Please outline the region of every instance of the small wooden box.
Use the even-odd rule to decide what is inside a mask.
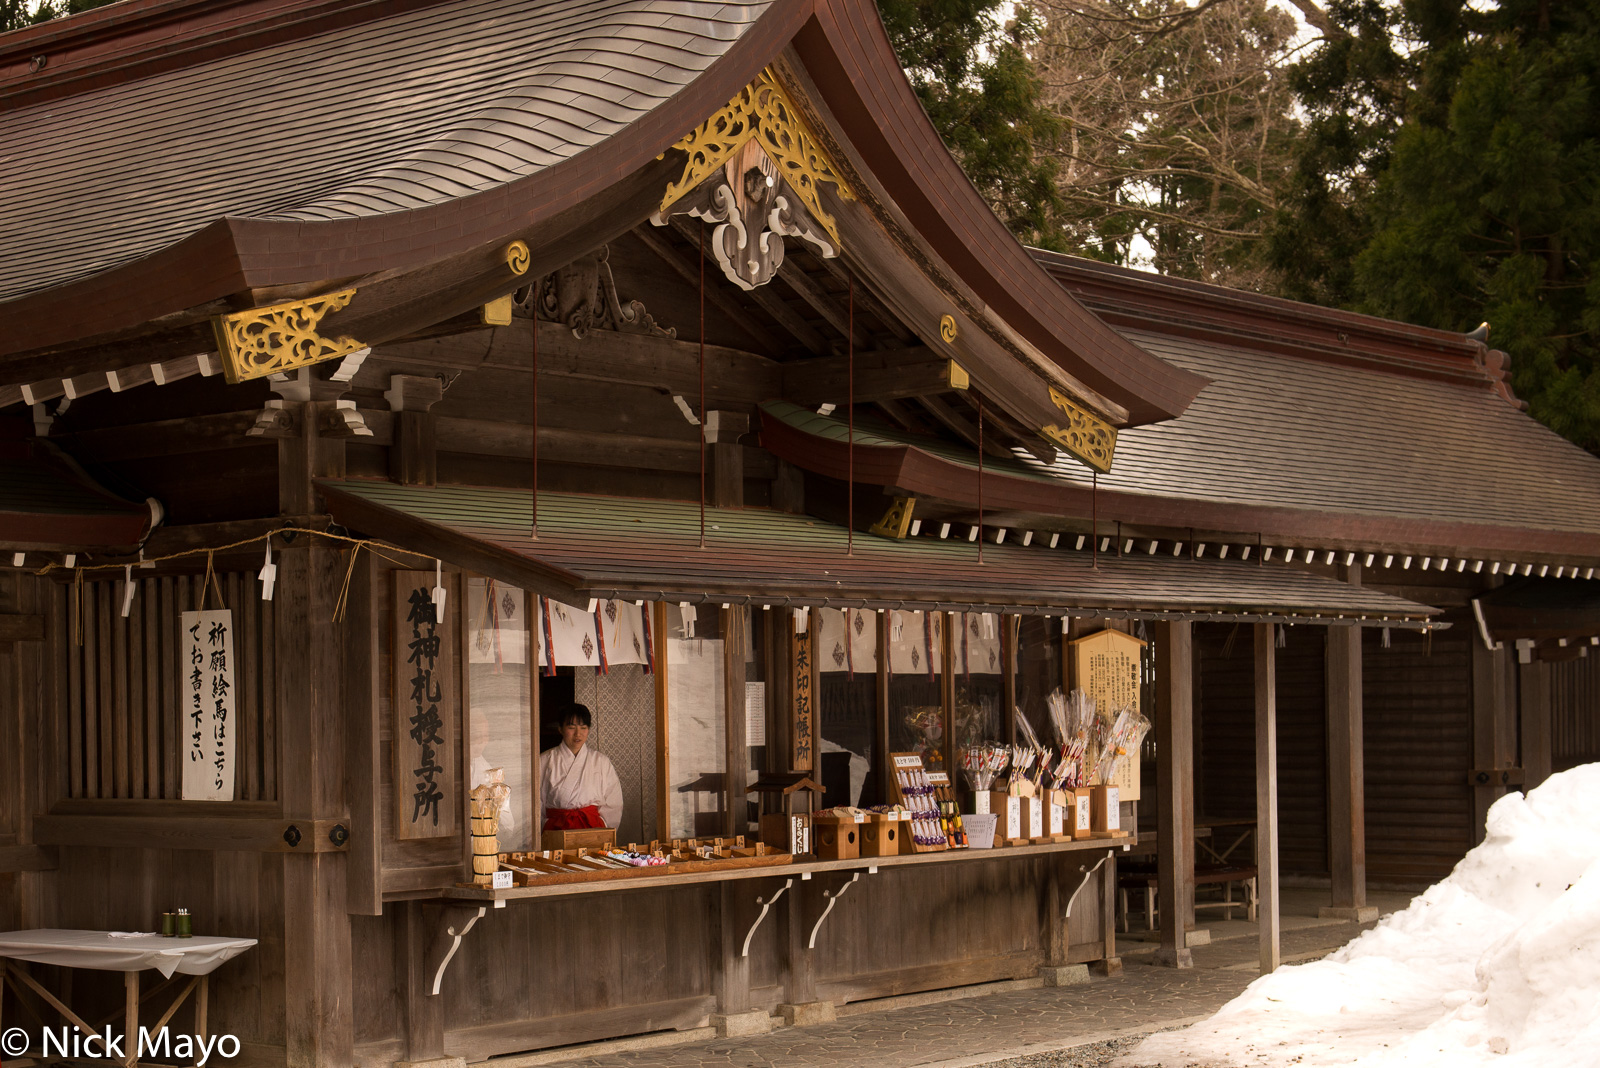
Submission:
[[[995,791],[990,794],[990,811],[998,817],[995,839],[997,845],[1002,841],[1010,841],[1024,839],[1025,825],[1023,821],[1022,798],[1002,792]]]
[[[813,817],[813,844],[816,855],[824,859],[856,859],[860,856],[862,824],[851,818],[818,814]]]
[[[1092,836],[1092,816],[1091,787],[1078,787],[1068,792],[1070,807],[1069,818],[1070,828],[1069,832],[1074,839],[1084,839]]]
[[[1091,787],[1091,833],[1095,835],[1110,835],[1120,830],[1120,796],[1118,787],[1109,785]]]
[[[860,857],[885,857],[898,855],[901,848],[901,838],[905,826],[902,821],[888,819],[880,815],[874,815],[858,827],[861,832]]]
[[[780,813],[762,815],[760,823],[761,842],[779,851],[798,855],[810,853],[812,848],[812,829],[809,815],[801,813],[790,816]]]
[[[549,830],[542,832],[541,840],[542,848],[546,850],[574,850],[582,848],[598,849],[615,847],[616,830],[612,828],[584,828],[585,829]]]
[[[1036,796],[1026,796],[1021,798],[1022,820],[1022,836],[1032,840],[1043,838],[1046,833],[1047,820],[1045,808],[1047,803],[1043,798]]]

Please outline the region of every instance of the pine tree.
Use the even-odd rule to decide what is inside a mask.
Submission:
[[[1028,9],[1018,6],[1010,23],[1000,23],[1001,0],[880,0],[880,12],[897,55],[930,119],[971,180],[1011,231],[1030,244],[1059,248],[1055,219],[1062,202],[1056,188],[1056,164],[1046,151],[1058,135],[1059,122],[1041,103],[1039,83],[1024,49],[1038,34],[1038,26]]]
[[[1491,342],[1512,356],[1512,383],[1535,417],[1588,449],[1600,451],[1600,104],[1600,0],[1555,5],[1546,0],[1506,0],[1493,10],[1480,12],[1435,1],[1412,9],[1425,46],[1416,52],[1417,76],[1407,115],[1371,200],[1373,235],[1353,264],[1357,306],[1388,316],[1452,330],[1470,330],[1483,320],[1491,325]]]

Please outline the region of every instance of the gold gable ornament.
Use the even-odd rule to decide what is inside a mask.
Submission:
[[[711,236],[712,253],[730,281],[748,291],[771,280],[784,260],[784,235],[809,241],[823,258],[836,258],[841,248],[836,220],[821,206],[820,183],[832,183],[841,199],[856,198],[821,149],[792,100],[768,68],[702,124],[671,146],[689,155],[682,176],[668,186],[651,223],[664,227],[672,215],[685,214],[717,224]]]
[[[1068,417],[1066,428],[1053,424],[1040,428],[1040,433],[1048,439],[1060,445],[1095,471],[1107,474],[1111,469],[1117,435],[1116,428],[1052,387],[1048,387],[1051,403]]]

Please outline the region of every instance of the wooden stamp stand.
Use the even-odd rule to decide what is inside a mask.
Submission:
[[[767,806],[781,808],[776,812],[765,812],[760,819],[760,836],[763,843],[793,854],[808,854],[812,852],[811,834],[816,795],[823,793],[825,789],[803,772],[764,773],[749,789],[747,793],[758,794],[769,800]],[[803,792],[806,799],[806,812],[794,812],[796,795]]]

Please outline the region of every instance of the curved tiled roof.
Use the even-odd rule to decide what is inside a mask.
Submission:
[[[1123,328],[1124,335],[1157,356],[1212,379],[1180,420],[1121,432],[1113,472],[1100,476],[1100,490],[1238,505],[1311,510],[1331,515],[1364,515],[1412,522],[1479,524],[1590,535],[1600,532],[1600,461],[1513,407],[1492,389],[1263,352],[1246,347]],[[1074,463],[1058,461],[1052,474],[1087,486],[1090,475]]]
[[[174,244],[219,218],[306,221],[361,218],[415,209],[505,185],[574,156],[659,107],[716,61],[770,8],[772,0],[458,0],[0,114],[0,302],[95,274]]]

